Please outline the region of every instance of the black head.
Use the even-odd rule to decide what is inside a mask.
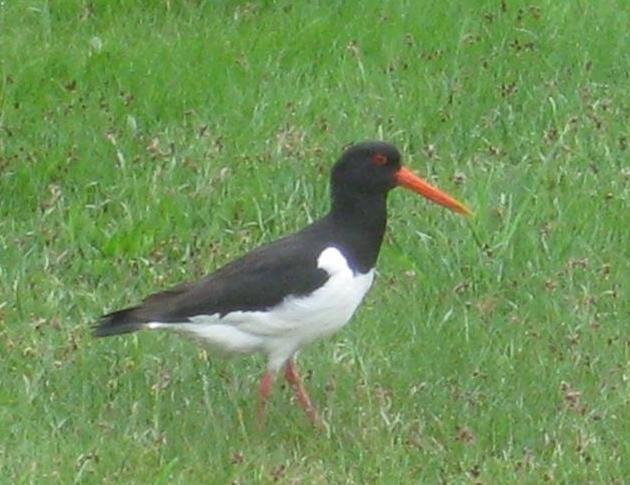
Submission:
[[[334,190],[340,190],[370,194],[383,194],[396,186],[395,175],[401,167],[401,156],[397,148],[390,144],[380,141],[368,141],[353,145],[346,149],[334,167],[332,173],[331,182]]]
[[[471,211],[464,205],[444,192],[443,192],[401,165],[401,156],[397,148],[390,144],[380,141],[368,141],[353,145],[346,149],[333,168],[331,179],[333,203],[351,200],[355,202],[359,200],[379,199],[384,202],[386,193],[397,185],[406,188],[432,201],[464,215],[472,215]]]

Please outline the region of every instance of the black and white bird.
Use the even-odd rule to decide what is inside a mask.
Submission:
[[[333,167],[331,177],[331,209],[327,215],[299,231],[251,251],[198,281],[183,284],[149,296],[141,304],[104,315],[94,329],[94,335],[100,337],[122,334],[144,329],[155,330],[172,330],[200,338],[215,352],[221,354],[246,354],[261,352],[267,356],[267,369],[262,378],[259,390],[258,419],[263,422],[265,405],[270,394],[275,374],[284,367],[284,373],[302,407],[313,422],[319,423],[320,419],[297,373],[293,358],[297,351],[314,340],[335,333],[348,322],[373,283],[374,269],[386,226],[386,203],[388,191],[400,185],[461,214],[470,215],[469,209],[402,166],[400,152],[391,144],[372,140],[348,147]]]

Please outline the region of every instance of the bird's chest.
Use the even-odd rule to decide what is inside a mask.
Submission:
[[[372,270],[364,274],[342,273],[331,276],[324,285],[308,295],[287,300],[283,308],[283,320],[296,324],[297,333],[306,336],[316,337],[331,334],[346,324],[350,319],[363,299],[373,282],[374,272]]]
[[[372,284],[375,272],[371,270],[366,273],[356,273],[351,270],[346,260],[337,248],[329,247],[322,252],[318,259],[318,267],[327,272],[329,277],[323,285],[307,295],[289,297],[269,315],[271,326],[279,325],[285,328],[284,336],[294,337],[304,342],[333,333],[348,322]]]
[[[300,346],[319,337],[332,334],[348,322],[372,284],[374,276],[374,270],[363,273],[353,271],[339,249],[331,246],[322,251],[317,260],[318,267],[328,273],[328,279],[319,287],[306,295],[293,295],[286,297],[282,303],[264,312],[250,312],[237,315],[227,315],[224,320],[232,320],[241,330],[263,337],[291,341]]]

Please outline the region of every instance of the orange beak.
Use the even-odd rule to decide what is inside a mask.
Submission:
[[[472,212],[463,204],[416,175],[405,167],[401,167],[394,176],[397,185],[404,187],[421,195],[434,202],[466,216],[471,216]]]

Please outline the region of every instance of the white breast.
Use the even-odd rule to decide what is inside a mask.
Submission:
[[[322,252],[318,259],[318,267],[326,271],[330,276],[324,285],[307,296],[289,297],[277,307],[268,312],[254,312],[259,314],[255,321],[244,323],[238,326],[254,333],[262,333],[269,335],[287,336],[291,335],[300,336],[306,339],[315,338],[332,333],[348,322],[370,287],[373,281],[373,269],[365,274],[354,274],[341,253],[337,248],[329,247]]]
[[[348,322],[373,282],[374,274],[373,270],[363,274],[353,272],[340,251],[334,247],[327,247],[318,257],[318,267],[329,273],[329,278],[323,286],[306,296],[290,296],[277,306],[266,311],[238,311],[229,313],[222,317],[218,315],[200,315],[189,318],[191,323],[173,324],[149,323],[148,328],[166,328],[170,326],[202,338],[212,346],[227,352],[251,352],[259,350],[264,351],[269,355],[269,368],[278,369],[294,352],[304,345],[320,337],[332,334]]]

